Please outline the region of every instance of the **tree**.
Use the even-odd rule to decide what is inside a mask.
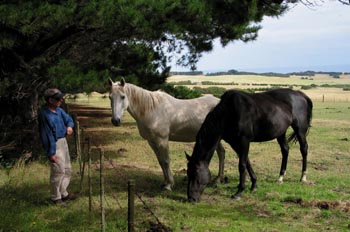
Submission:
[[[281,15],[287,8],[287,4],[282,1],[246,1],[232,0],[210,1],[199,1],[165,0],[161,1],[147,0],[128,1],[124,0],[74,1],[53,0],[44,2],[38,1],[9,1],[3,1],[0,10],[2,35],[1,42],[1,68],[2,80],[16,72],[25,72],[34,73],[41,77],[45,77],[47,68],[57,63],[61,57],[70,60],[84,71],[92,67],[97,70],[109,69],[112,67],[122,73],[141,62],[153,63],[155,67],[146,67],[154,71],[158,69],[163,71],[167,69],[167,62],[171,55],[187,48],[188,52],[179,59],[179,63],[186,65],[194,65],[201,53],[212,49],[212,43],[215,38],[220,38],[224,45],[230,41],[239,39],[245,41],[255,39],[260,28],[256,23],[261,21],[264,15],[275,16]]]

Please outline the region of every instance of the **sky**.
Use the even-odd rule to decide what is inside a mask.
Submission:
[[[350,6],[344,5],[336,0],[318,0],[319,6],[311,8],[301,4],[296,5],[292,9],[282,16],[278,18],[265,17],[261,24],[262,28],[259,32],[257,40],[252,42],[244,43],[240,41],[235,41],[223,48],[218,41],[215,41],[214,49],[209,53],[204,53],[197,65],[197,71],[209,72],[226,71],[233,69],[240,71],[263,72],[278,72],[283,73],[292,72],[307,71],[307,70],[328,72],[332,71],[341,72],[350,72]],[[173,64],[171,71],[190,71]]]

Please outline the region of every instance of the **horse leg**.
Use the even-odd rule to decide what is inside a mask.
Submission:
[[[219,168],[218,177],[221,183],[225,183],[226,181],[224,175],[224,166],[225,154],[225,150],[221,142],[219,142],[217,146],[216,151],[218,155],[219,161]]]
[[[302,155],[302,175],[300,181],[304,183],[307,183],[306,175],[307,173],[307,160],[308,148],[308,144],[306,138],[306,132],[304,133],[298,133],[297,136],[299,143],[300,147],[300,151]]]
[[[293,129],[300,146],[300,150],[302,157],[302,173],[300,181],[303,183],[307,183],[306,175],[307,173],[307,160],[308,148],[308,144],[306,138],[307,131],[307,127],[301,127],[300,124],[291,125]],[[301,122],[303,121],[301,120],[298,121]],[[305,123],[306,125],[308,124],[306,123]]]
[[[280,173],[278,181],[279,183],[283,183],[283,179],[286,172],[287,165],[289,152],[289,146],[286,138],[285,133],[283,135],[277,138],[277,140],[280,146],[282,155],[282,161],[281,166]]]
[[[241,195],[245,188],[245,178],[248,161],[249,146],[250,144],[248,140],[244,138],[240,138],[240,140],[237,144],[237,142],[231,145],[232,147],[237,153],[239,157],[239,162],[238,166],[240,177],[240,179],[237,192],[233,195],[233,198],[239,200],[241,197]],[[251,170],[249,173],[252,174],[252,167],[251,166],[249,161],[249,170]]]
[[[169,148],[168,144],[168,140],[163,140],[151,141],[149,140],[148,142],[155,153],[158,161],[162,169],[163,175],[165,180],[164,185],[164,189],[171,191],[173,186],[174,186],[174,181],[170,168]]]
[[[252,168],[249,158],[247,158],[247,169],[252,183],[251,187],[251,191],[254,192],[257,190],[257,184],[256,186],[257,178]]]

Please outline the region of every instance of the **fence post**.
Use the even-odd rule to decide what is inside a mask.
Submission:
[[[88,178],[89,194],[89,210],[90,214],[92,210],[92,183],[91,178],[92,180],[91,173],[91,138],[89,135],[88,140]]]
[[[81,155],[81,160],[83,163],[82,162],[82,167],[80,167],[81,178],[80,183],[80,193],[82,193],[83,187],[83,183],[85,168],[85,152],[84,154],[85,149],[84,148],[85,142],[84,140],[83,149],[82,149],[83,151]],[[82,138],[84,135],[84,131],[82,128],[82,133],[80,135]]]
[[[135,185],[133,180],[129,180],[128,183],[128,232],[134,232],[134,189]]]
[[[81,140],[80,125],[79,121],[76,120],[75,123],[76,127],[75,125],[75,138],[76,154],[76,158],[79,162],[80,170],[81,168]]]
[[[103,148],[100,147],[99,149],[100,151],[100,197],[101,215],[101,231],[104,232],[105,230],[105,218],[104,201],[104,193],[105,195],[104,186],[104,178],[103,174],[104,168],[104,161],[103,163],[104,152]]]

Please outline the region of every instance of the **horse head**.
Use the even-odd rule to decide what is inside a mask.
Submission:
[[[110,86],[111,84],[111,89],[109,97],[111,102],[112,116],[112,117],[111,121],[114,126],[119,126],[121,125],[121,121],[125,110],[127,109],[129,105],[129,101],[124,89],[126,83],[123,77],[120,82],[116,82],[114,83],[110,78],[109,81]]]
[[[198,202],[200,201],[200,197],[208,183],[210,182],[211,176],[210,171],[206,162],[202,161],[195,161],[193,158],[193,154],[191,158],[190,156],[186,154],[186,155],[188,162],[187,174],[188,178],[188,186],[187,191],[188,201],[191,202]]]

